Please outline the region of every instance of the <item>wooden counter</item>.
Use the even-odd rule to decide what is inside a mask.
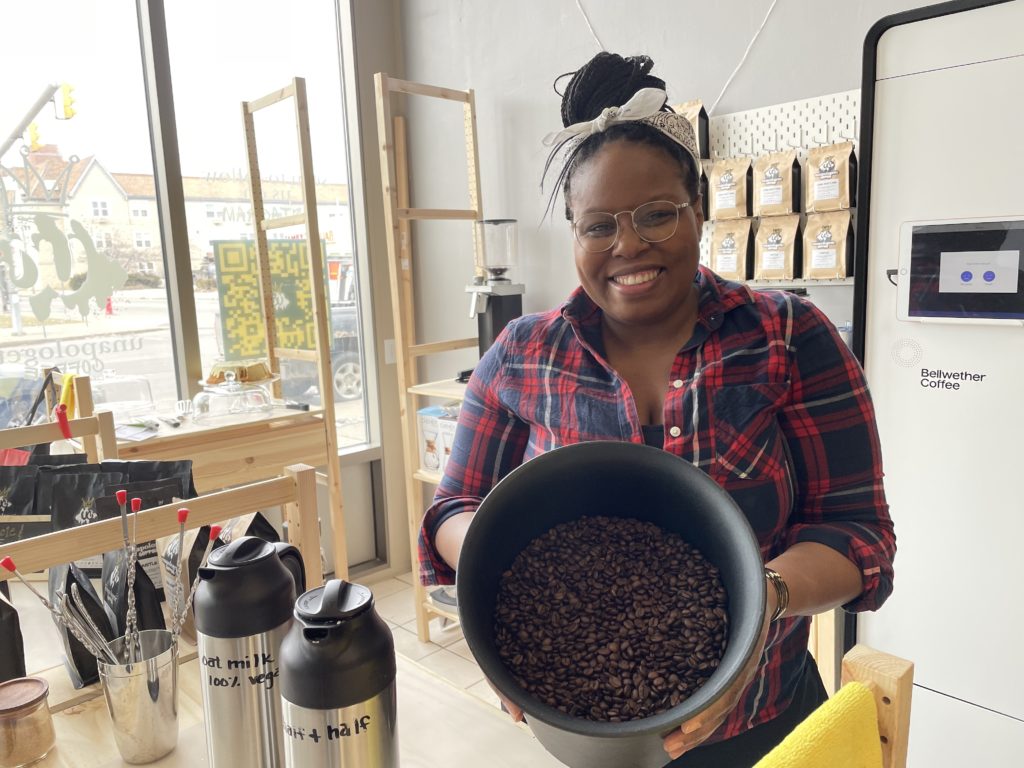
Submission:
[[[230,422],[220,418],[205,424],[196,424],[187,419],[178,429],[162,424],[156,435],[141,441],[117,441],[118,457],[124,460],[146,459],[151,460],[191,459],[193,463],[193,477],[197,490],[201,493],[279,475],[283,467],[298,462],[319,468],[327,463],[325,449],[323,415],[319,410],[303,411],[276,408],[272,411],[238,417]]]
[[[517,725],[495,707],[459,689],[406,658],[398,656],[398,726],[401,768],[556,768],[562,764],[546,752],[525,725]],[[41,768],[119,768],[125,765],[119,756],[111,733],[109,716],[102,698],[97,698],[53,715],[58,744],[48,757],[37,765]],[[193,768],[207,765],[198,662],[194,659],[181,665],[179,683],[179,727],[178,746],[174,752],[151,765],[163,768]]]

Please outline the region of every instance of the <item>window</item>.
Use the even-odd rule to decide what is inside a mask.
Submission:
[[[33,109],[42,147],[31,152],[27,132],[0,157],[1,176],[7,195],[0,192],[0,263],[4,263],[5,296],[15,288],[22,299],[16,310],[0,301],[0,371],[25,384],[18,390],[29,399],[0,397],[0,429],[24,412],[34,394],[34,381],[44,367],[58,366],[66,372],[87,374],[100,384],[108,374],[145,379],[156,403],[172,403],[178,398],[168,314],[163,265],[148,250],[143,264],[135,257],[135,245],[160,246],[158,235],[133,231],[128,197],[137,189],[152,195],[153,163],[136,5],[128,0],[41,0],[4,5],[3,29],[22,33],[5,35],[0,51],[0,71],[5,72],[0,110],[0,135],[10,136]],[[74,115],[67,119],[55,119],[61,92],[52,83],[73,85]],[[123,421],[129,411],[114,408],[115,421]],[[38,174],[46,184],[23,183]],[[46,67],[24,65],[45,58]],[[102,387],[94,385],[100,406]],[[103,229],[92,224],[103,219]]]
[[[150,248],[152,245],[151,237],[149,233],[141,232],[137,232],[135,235],[135,246],[138,248]]]
[[[148,208],[137,205],[132,207],[131,212],[132,218],[144,218],[149,216],[149,212]]]
[[[306,79],[319,221],[331,315],[331,358],[340,447],[368,442],[367,410],[363,396],[363,367],[356,270],[348,195],[348,168],[335,2],[324,0],[292,4],[285,14],[275,2],[179,0],[165,4],[180,155],[203,366],[208,370],[217,359],[265,355],[263,336],[240,335],[245,328],[259,327],[258,300],[242,311],[231,291],[258,296],[253,272],[242,277],[252,284],[240,284],[239,271],[230,264],[241,244],[251,243],[254,237],[245,139],[239,115],[241,101],[254,100],[288,84],[295,75]],[[254,115],[266,219],[302,212],[294,102],[290,99]],[[272,262],[281,266],[282,301],[297,306],[293,292],[299,289],[306,234],[301,226],[267,232]],[[317,405],[320,397],[313,364],[282,361],[284,397]]]

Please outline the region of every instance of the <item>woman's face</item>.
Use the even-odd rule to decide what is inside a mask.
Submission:
[[[680,321],[694,311],[694,303],[688,300],[694,292],[694,280],[699,260],[699,244],[703,222],[698,200],[692,200],[685,188],[679,164],[666,152],[654,146],[619,140],[607,143],[573,173],[570,189],[570,204],[573,220],[591,212],[624,213],[618,217],[618,236],[612,246],[604,251],[595,253],[584,250],[577,240],[573,238],[575,263],[583,289],[603,311],[607,320],[627,325],[649,326]],[[678,228],[669,239],[655,243],[644,242],[635,232],[629,212],[646,203],[659,200],[692,204],[679,210]]]

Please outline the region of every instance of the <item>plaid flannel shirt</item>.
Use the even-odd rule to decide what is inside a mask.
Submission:
[[[698,322],[692,338],[676,357],[664,399],[665,448],[705,471],[733,496],[755,530],[765,562],[800,541],[824,543],[849,558],[862,571],[863,593],[845,608],[852,611],[876,610],[892,591],[895,538],[883,490],[881,456],[872,403],[860,365],[825,316],[812,304],[784,291],[756,292],[741,284],[728,282],[701,266],[695,278],[699,291]],[[452,515],[473,510],[496,483],[519,464],[557,446],[589,440],[643,441],[642,429],[629,387],[603,359],[599,308],[578,288],[560,309],[513,320],[477,365],[467,389],[451,454],[433,503],[424,516],[419,545],[420,577],[424,584],[452,584],[455,573],[438,555],[432,541],[439,526]],[[805,659],[810,619],[792,616],[773,623],[758,673],[736,709],[706,744],[730,737],[775,717],[789,705]]]

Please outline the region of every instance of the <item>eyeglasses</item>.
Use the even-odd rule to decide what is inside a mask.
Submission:
[[[660,200],[646,203],[631,211],[622,211],[615,214],[598,212],[585,214],[571,224],[577,241],[585,251],[595,253],[607,250],[613,246],[619,235],[618,217],[625,213],[630,214],[634,230],[641,239],[648,243],[656,243],[664,241],[672,237],[678,228],[679,210],[690,206],[692,202],[676,203]]]

